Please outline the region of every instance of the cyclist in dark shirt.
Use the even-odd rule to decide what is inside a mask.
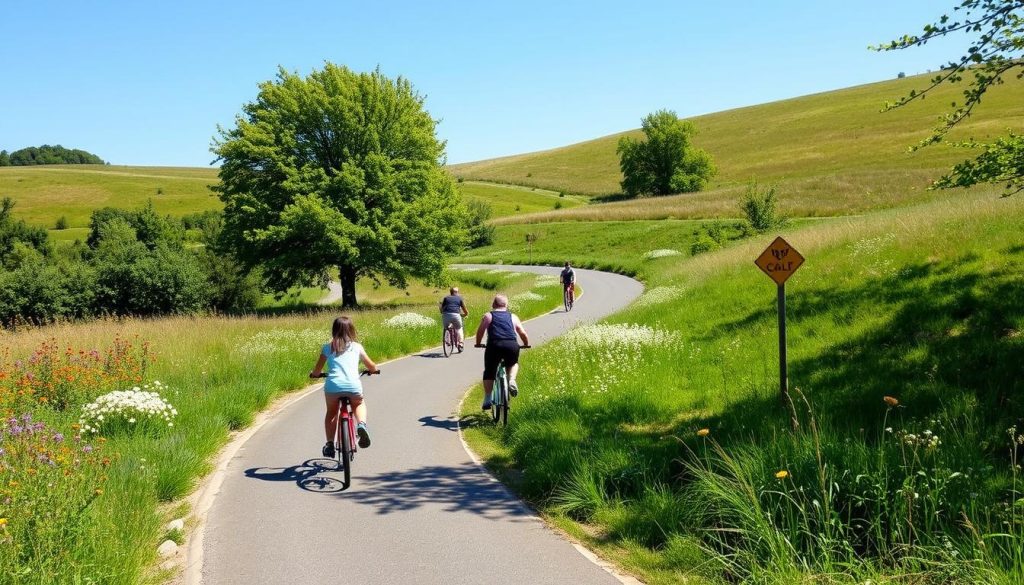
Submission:
[[[449,324],[452,324],[457,333],[458,349],[462,351],[464,343],[464,336],[463,317],[468,316],[468,311],[463,299],[459,294],[459,289],[456,287],[451,287],[449,295],[444,297],[440,302],[439,308],[442,315],[442,326],[445,330]]]
[[[563,288],[569,291],[570,295],[570,301],[574,303],[575,297],[575,273],[571,266],[570,262],[566,261],[560,277]]]
[[[487,336],[487,346],[485,351],[483,376],[484,392],[483,411],[491,408],[490,398],[499,361],[503,360],[508,373],[510,394],[514,397],[518,394],[516,379],[520,349],[517,336],[522,339],[523,345],[529,346],[528,335],[518,316],[508,311],[508,298],[500,294],[495,296],[492,305],[492,311],[484,315],[476,333],[476,344],[481,345],[485,332]]]

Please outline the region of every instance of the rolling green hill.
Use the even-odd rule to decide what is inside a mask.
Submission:
[[[940,114],[960,94],[956,88],[942,88],[925,100],[896,111],[881,113],[883,104],[925,84],[927,78],[920,76],[860,86],[692,118],[699,131],[694,143],[712,154],[720,170],[709,191],[676,199],[647,200],[622,204],[630,209],[588,207],[557,214],[559,219],[621,219],[736,215],[735,199],[749,181],[780,184],[784,212],[800,216],[848,214],[931,199],[934,195],[923,190],[951,164],[968,156],[968,152],[943,145],[909,154],[907,148],[927,136]],[[618,139],[625,134],[640,135],[638,129],[556,149],[451,166],[452,173],[467,180],[496,181],[591,195],[617,194],[620,177],[616,147]],[[1005,132],[1007,128],[1020,129],[1024,118],[1024,81],[1012,80],[988,93],[982,107],[951,135],[951,139],[980,138]]]

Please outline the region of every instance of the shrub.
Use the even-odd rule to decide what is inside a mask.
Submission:
[[[561,201],[556,201],[554,204],[554,209],[557,210],[562,208],[563,206]]]
[[[740,207],[753,229],[761,233],[782,225],[783,221],[778,214],[778,202],[775,186],[770,186],[762,190],[753,182],[748,188],[740,203]]]
[[[487,202],[475,199],[467,200],[467,207],[469,212],[468,243],[468,248],[474,248],[486,246],[492,244],[494,240],[495,227],[487,223],[492,214],[492,208]]]
[[[691,246],[690,253],[695,256],[701,253],[712,251],[720,247],[717,242],[705,233],[703,233],[695,239]]]
[[[62,216],[56,220],[55,227],[56,230],[64,230],[68,228],[68,222],[66,216]]]

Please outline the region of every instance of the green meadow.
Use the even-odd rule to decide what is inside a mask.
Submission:
[[[586,199],[575,196],[567,196],[558,192],[535,188],[470,181],[458,183],[460,192],[469,200],[480,200],[491,206],[493,218],[514,218],[527,214],[577,207],[586,203]]]

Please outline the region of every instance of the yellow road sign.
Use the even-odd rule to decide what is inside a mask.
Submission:
[[[804,257],[781,237],[777,237],[755,261],[756,265],[778,284],[782,285],[804,262]]]

